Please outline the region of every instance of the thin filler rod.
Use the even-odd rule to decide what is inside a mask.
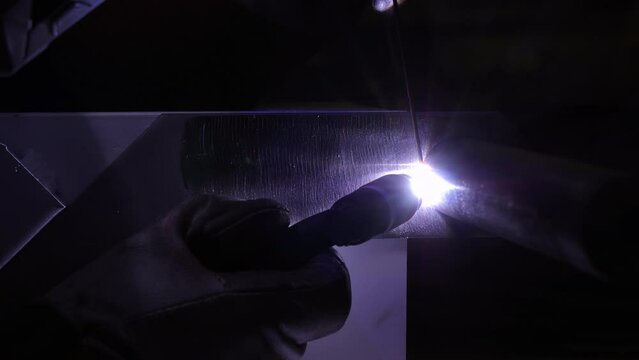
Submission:
[[[413,101],[410,89],[407,67],[405,57],[405,53],[403,45],[401,24],[399,11],[398,0],[393,0],[393,12],[394,24],[398,45],[400,61],[404,80],[407,103],[408,103],[409,112],[413,126],[417,149],[417,153],[420,161],[424,161],[424,159],[417,121],[415,112],[414,111]]]

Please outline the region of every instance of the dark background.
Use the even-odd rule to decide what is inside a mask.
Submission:
[[[243,0],[190,0],[185,2],[109,0],[53,43],[51,47],[10,79],[0,79],[0,111],[151,111],[246,110],[261,108],[366,108],[407,109],[400,59],[392,12],[376,13],[368,1],[312,2]],[[634,115],[638,107],[639,3],[635,1],[415,1],[401,5],[401,25],[410,85],[416,110],[443,111],[500,111],[518,130],[517,146],[627,169],[634,160]],[[35,1],[44,9],[49,0]]]
[[[285,108],[408,109],[393,13],[375,13],[369,1],[307,2],[284,1],[269,5],[264,1],[139,1],[109,0],[52,44],[50,48],[10,79],[0,79],[0,112],[165,111],[281,109]],[[637,174],[636,115],[639,108],[639,1],[440,1],[408,0],[400,7],[401,33],[405,52],[409,85],[417,111],[495,111],[502,114],[509,136],[501,139],[510,145]],[[567,267],[499,239],[486,238],[413,240],[409,242],[408,358],[526,357],[639,358],[633,293],[610,288]],[[480,132],[483,124],[471,119],[466,126]]]

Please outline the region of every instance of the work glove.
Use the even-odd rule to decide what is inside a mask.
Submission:
[[[335,332],[343,325],[350,308],[350,282],[345,264],[333,250],[324,251],[298,268],[279,269],[263,259],[252,266],[250,259],[257,259],[276,243],[289,224],[288,211],[277,203],[267,199],[239,201],[202,194],[185,202],[157,223],[117,245],[111,250],[62,282],[47,295],[43,304],[67,324],[66,328],[78,336],[66,358],[212,359],[296,359],[302,356],[307,342]],[[36,346],[25,351],[37,353],[44,351]],[[223,266],[216,264],[216,259],[225,259]],[[198,254],[203,249],[216,254]]]

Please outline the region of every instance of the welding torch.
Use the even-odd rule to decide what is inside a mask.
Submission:
[[[286,234],[270,252],[266,257],[271,265],[286,268],[299,266],[321,252],[333,246],[347,246],[360,244],[374,237],[385,233],[399,226],[407,221],[414,215],[421,205],[421,199],[412,192],[410,176],[402,174],[390,174],[377,179],[365,185],[336,201],[331,208],[301,221],[289,228]]]
[[[203,264],[217,271],[237,271],[253,269],[274,269],[283,270],[299,268],[314,257],[334,246],[344,246],[360,244],[374,237],[388,232],[409,220],[416,212],[423,201],[411,190],[412,177],[404,174],[388,174],[368,183],[336,201],[329,209],[288,226],[288,217],[285,210],[272,200],[258,200],[273,204],[272,208],[259,213],[253,221],[248,220],[241,226],[235,226],[239,234],[228,239],[201,239],[190,244],[193,252]]]

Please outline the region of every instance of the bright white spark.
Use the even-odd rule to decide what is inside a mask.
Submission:
[[[422,206],[435,206],[441,203],[445,198],[448,192],[457,188],[457,187],[444,179],[439,175],[428,165],[419,161],[418,163],[411,164],[405,169],[398,171],[398,173],[402,173],[411,177],[411,189],[416,196],[422,198]]]

